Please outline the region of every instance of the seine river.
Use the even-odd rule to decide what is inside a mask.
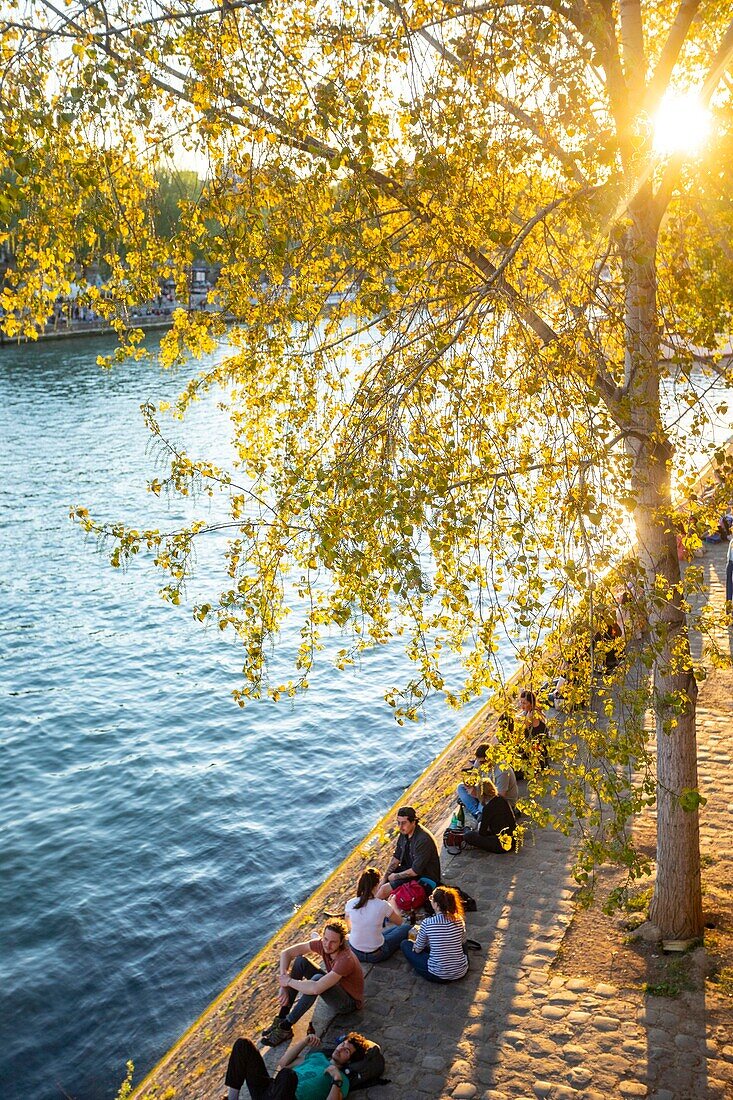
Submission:
[[[398,729],[382,697],[384,688],[407,678],[407,661],[396,648],[367,654],[359,671],[346,674],[325,668],[312,678],[312,690],[296,703],[258,704],[241,711],[229,697],[240,667],[236,648],[157,597],[158,578],[141,562],[125,574],[114,570],[68,519],[69,505],[80,502],[98,516],[170,525],[181,516],[147,494],[145,480],[160,473],[139,413],[140,401],[172,398],[183,381],[146,362],[103,373],[94,360],[108,345],[94,339],[0,350],[0,424],[2,479],[0,567],[2,814],[0,821],[3,950],[0,959],[0,1094],[4,1099],[72,1097],[77,1100],[114,1097],[132,1057],[137,1081],[398,796],[466,720],[435,700],[420,726]],[[176,431],[191,454],[227,460],[227,421],[212,398]],[[199,556],[197,586],[216,584],[217,544],[212,542]]]

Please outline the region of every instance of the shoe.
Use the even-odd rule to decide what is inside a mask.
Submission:
[[[293,1033],[292,1025],[284,1019],[278,1017],[269,1028],[264,1030],[261,1036],[261,1040],[263,1044],[274,1047],[292,1039]]]
[[[273,1018],[272,1023],[261,1032],[261,1040],[264,1044],[274,1046],[284,1041],[285,1037],[284,1033],[288,1032],[288,1036],[292,1036],[292,1026],[278,1015]]]

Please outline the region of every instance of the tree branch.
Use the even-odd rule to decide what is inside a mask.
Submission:
[[[603,40],[595,41],[601,63],[606,73],[606,84],[611,110],[619,130],[622,130],[628,110],[628,91],[618,46],[614,13],[611,0],[599,0],[600,17],[605,32]]]
[[[488,482],[495,483],[505,478],[511,478],[532,472],[545,471],[565,465],[565,459],[561,458],[551,462],[541,462],[522,467],[517,467],[511,470],[493,471],[483,470],[474,477],[469,477],[449,484],[445,487],[444,494],[459,489],[478,485],[482,486]]]
[[[726,68],[733,62],[733,20],[731,20],[716,52],[699,94],[698,99],[702,106],[707,106],[716,88],[724,76]],[[664,171],[654,200],[657,218],[660,223],[678,183],[684,158],[684,154],[678,154],[670,159]]]
[[[724,75],[733,58],[733,20],[731,20],[714,58],[700,94],[700,100],[704,106],[708,105],[717,86]]]
[[[532,116],[505,97],[497,89],[492,89],[491,94],[493,100],[508,114],[519,122],[539,140],[548,152],[556,158],[571,174],[576,183],[583,186],[587,181],[573,157],[548,133],[542,131]],[[447,47],[423,26],[413,31],[426,42],[445,60],[460,70],[464,68],[463,62]],[[401,15],[401,7],[396,0],[381,0],[382,5]]]
[[[419,202],[396,181],[377,169],[364,167],[357,156],[349,154],[344,158],[343,152],[310,135],[299,135],[293,132],[290,126],[271,112],[231,90],[228,96],[231,103],[267,125],[290,148],[332,162],[342,159],[354,173],[368,180],[383,194],[391,198],[397,198],[424,223],[433,224],[435,219],[430,210]],[[479,249],[472,246],[465,246],[459,250],[487,279],[492,281],[513,311],[543,343],[548,344],[557,339],[557,335],[550,325],[539,316],[513,286],[497,273],[497,268]],[[185,90],[186,75],[159,60],[158,67],[179,83],[180,87],[168,82],[154,72],[149,73],[151,83],[160,90],[195,107],[194,97]],[[110,58],[124,65],[125,59],[102,33],[99,37],[99,45]],[[244,120],[224,108],[217,108],[217,116],[235,126],[244,126]],[[143,61],[147,60],[144,53],[133,46],[133,50]],[[83,29],[77,24],[80,34]]]
[[[651,113],[656,109],[668,86],[672,73],[689,30],[700,5],[700,0],[682,0],[664,46],[661,52],[654,72],[648,84],[647,97],[647,108]]]
[[[624,420],[622,404],[624,394],[622,388],[616,384],[608,369],[608,364],[604,356],[598,351],[596,358],[594,381],[594,388],[603,401],[612,419],[619,427],[623,429]]]
[[[696,348],[681,348],[668,338],[660,341],[661,345],[673,353],[673,358],[682,354],[688,355],[693,363],[708,367],[721,377],[726,377],[730,368],[733,364],[733,352],[726,353],[704,352]]]
[[[733,248],[728,238],[725,233],[721,231],[720,227],[713,222],[705,210],[703,201],[698,192],[698,198],[693,200],[692,205],[700,220],[707,230],[710,237],[721,250],[726,259],[733,263]]]
[[[644,88],[646,72],[646,61],[644,47],[644,36],[640,0],[620,0],[619,8],[625,79],[631,97],[639,103]]]
[[[184,9],[173,11],[163,8],[159,15],[114,26],[107,26],[105,33],[111,37],[119,37],[133,31],[157,26],[163,23],[174,23],[211,15],[223,15],[264,6],[267,0],[221,0],[223,1],[206,8]],[[67,15],[54,6],[49,0],[39,0],[40,5],[60,17],[66,25],[80,26]],[[31,28],[39,33],[54,34],[63,34],[62,29],[47,28],[42,31],[40,28]],[[5,26],[14,26],[19,24],[3,24]]]

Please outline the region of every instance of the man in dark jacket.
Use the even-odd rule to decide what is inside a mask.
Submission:
[[[440,884],[441,878],[440,856],[435,839],[429,831],[419,824],[415,809],[410,806],[400,807],[397,813],[397,822],[400,832],[394,855],[384,875],[379,895],[384,898],[402,884],[413,879],[428,879],[436,885]]]

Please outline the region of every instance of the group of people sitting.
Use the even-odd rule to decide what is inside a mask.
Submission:
[[[419,823],[414,807],[404,806],[396,813],[399,835],[393,857],[384,873],[370,866],[359,876],[355,895],[346,903],[344,918],[329,918],[319,936],[282,949],[278,972],[278,1013],[260,1037],[263,1045],[276,1046],[292,1040],[294,1027],[319,997],[333,1015],[345,1015],[362,1009],[364,998],[364,975],[362,963],[380,963],[400,950],[415,970],[431,982],[442,983],[457,980],[468,972],[468,961],[464,945],[466,932],[461,896],[456,889],[442,885],[439,849],[431,832]],[[354,1084],[353,1066],[361,1063],[372,1044],[357,1032],[349,1032],[332,1051],[323,1050],[317,1037],[311,1033],[289,1048],[271,1076],[254,1041],[239,1038],[232,1048],[225,1080],[229,1100],[239,1100],[240,1090],[245,1083],[253,1100],[342,1100]],[[431,916],[422,921],[413,943],[409,938],[412,926],[394,900],[401,884],[418,879],[430,889]],[[308,956],[319,959],[317,966]]]
[[[343,917],[329,918],[320,935],[282,949],[278,968],[278,1012],[261,1036],[262,1044],[274,1047],[293,1039],[294,1027],[319,998],[335,1016],[359,1011],[364,1004],[364,964],[379,964],[400,951],[410,966],[427,981],[443,985],[463,978],[469,970],[464,909],[460,891],[441,883],[440,853],[434,835],[420,823],[413,806],[403,806],[397,811],[398,838],[392,859],[384,872],[369,866],[358,878],[355,895],[346,902]],[[238,1100],[245,1082],[253,1100],[340,1100],[359,1084],[359,1069],[372,1043],[357,1032],[350,1032],[331,1050],[324,1050],[313,1032],[290,1047],[272,1077],[256,1044],[249,1039],[237,1039],[232,1050],[226,1076],[227,1100]],[[518,791],[516,771],[507,765],[494,766],[491,778],[490,746],[482,743],[474,751],[474,757],[456,793],[461,805],[477,822],[465,835],[469,845],[500,854],[512,849]],[[531,690],[520,693],[520,709],[527,736],[529,757],[535,765],[546,759],[547,727]],[[412,934],[414,927],[399,904],[401,886],[419,881],[429,893],[428,914]],[[500,722],[500,732],[510,730],[511,717]],[[308,956],[317,957],[317,966]]]

